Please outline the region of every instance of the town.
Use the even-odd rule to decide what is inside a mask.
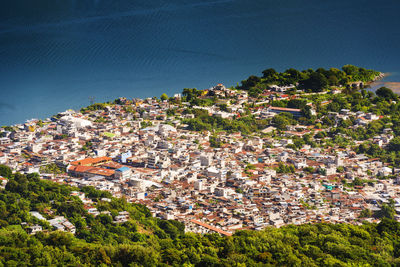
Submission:
[[[367,141],[385,150],[394,137],[392,129],[387,128],[365,141],[352,141],[353,145],[345,147],[332,143],[325,133],[351,119],[352,123],[346,127],[353,129],[362,128],[382,119],[383,115],[343,108],[319,117],[315,124],[309,125],[298,123],[300,117],[316,116],[321,106],[332,104],[332,97],[342,94],[341,88],[326,92],[306,93],[299,90],[292,93],[294,86],[272,86],[262,91],[262,99],[250,96],[248,91],[231,88],[219,84],[206,90],[186,89],[170,98],[164,95],[160,98],[134,99],[119,98],[112,103],[94,104],[79,111],[68,110],[46,120],[32,120],[25,123],[1,128],[0,149],[0,164],[4,164],[21,173],[39,173],[41,178],[80,188],[89,186],[112,193],[116,197],[124,197],[130,202],[142,204],[149,208],[153,216],[169,220],[176,220],[185,223],[185,231],[201,233],[215,232],[229,236],[238,230],[249,229],[261,230],[268,226],[280,227],[284,225],[324,222],[361,224],[364,220],[372,222],[380,221],[371,214],[379,211],[383,205],[394,205],[396,213],[400,212],[400,169],[391,167],[380,158],[358,153],[352,148]],[[59,216],[49,222],[57,229],[74,233],[74,226],[63,217]],[[250,116],[257,124],[257,131],[247,132],[228,123],[244,122]],[[89,213],[95,215],[100,214],[93,202],[80,192],[74,192],[83,202]],[[205,115],[217,124],[228,124],[225,128],[206,128],[210,121],[195,121]],[[306,101],[301,108],[281,107],[273,103]],[[129,214],[122,212],[114,218],[114,223],[122,223],[129,219]],[[326,98],[317,104],[311,99],[316,95]],[[32,216],[44,219],[40,213],[31,211]],[[0,177],[3,188],[7,182],[6,178]],[[31,226],[32,231],[39,230]]]

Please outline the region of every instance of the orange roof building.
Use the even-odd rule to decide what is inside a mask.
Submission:
[[[97,158],[87,158],[85,159],[72,162],[71,161],[71,165],[78,166],[96,166],[110,162],[113,159],[109,157],[99,157]]]
[[[89,166],[75,166],[71,165],[68,169],[68,173],[69,172],[77,176],[93,176],[98,175],[107,177],[111,177],[114,176],[115,172],[114,170],[101,168],[97,167]]]
[[[232,234],[232,233],[224,231],[213,226],[203,222],[193,219],[191,219],[190,222],[191,222],[198,225],[203,227],[220,234],[226,236],[231,236]]]

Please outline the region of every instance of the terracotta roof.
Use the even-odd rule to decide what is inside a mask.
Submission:
[[[99,157],[97,158],[87,158],[85,159],[72,162],[71,163],[72,165],[91,166],[95,164],[97,164],[103,162],[111,161],[113,159],[109,157]]]
[[[221,235],[230,236],[233,234],[228,232],[227,232],[217,228],[213,226],[206,223],[204,223],[200,221],[192,219],[189,221],[191,222],[201,226],[213,231],[214,231],[221,234]]]
[[[68,170],[80,173],[89,173],[104,176],[110,177],[108,176],[113,176],[115,172],[114,170],[105,169],[96,167],[88,166],[70,166]]]
[[[288,111],[299,112],[302,110],[298,109],[290,108],[278,107],[270,106],[269,109],[284,111]]]
[[[104,167],[112,169],[118,169],[122,167],[124,167],[124,165],[114,162],[108,162],[104,164],[101,164],[102,167]]]

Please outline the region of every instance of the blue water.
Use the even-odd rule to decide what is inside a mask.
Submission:
[[[31,118],[44,118],[70,108],[78,109],[89,104],[89,97],[94,95],[96,102],[112,100],[120,96],[133,97],[144,97],[159,96],[164,92],[170,95],[179,92],[186,87],[207,88],[220,82],[230,87],[251,74],[258,74],[269,66],[281,71],[291,67],[302,69],[324,67],[340,67],[345,64],[352,64],[392,73],[387,79],[400,82],[400,21],[399,17],[400,1],[396,0],[371,1],[367,0],[284,0],[206,0],[125,1],[113,0],[14,0],[0,3],[0,125],[19,123]]]

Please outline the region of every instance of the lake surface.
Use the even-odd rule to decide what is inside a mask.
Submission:
[[[400,21],[399,17],[400,1],[396,0],[371,1],[367,0],[284,0],[253,0],[167,0],[145,1],[91,0],[16,0],[3,3],[0,10],[0,125],[20,123],[32,118],[45,118],[69,108],[77,109],[90,104],[89,97],[93,96],[96,102],[110,101],[120,96],[131,97],[143,97],[159,96],[164,92],[171,96],[186,87],[207,88],[221,82],[229,87],[253,74],[260,74],[262,70],[272,67],[279,71],[292,67],[302,69],[324,67],[341,67],[347,63],[392,73],[385,81],[400,82]]]

